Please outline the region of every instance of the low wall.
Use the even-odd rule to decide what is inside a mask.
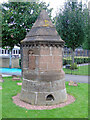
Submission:
[[[9,68],[9,58],[0,58],[0,67],[7,68]],[[19,68],[20,67],[19,64],[19,58],[12,58],[12,68]]]

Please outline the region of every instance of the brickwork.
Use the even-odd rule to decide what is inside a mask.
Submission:
[[[48,47],[41,47],[40,51],[40,55],[44,55],[42,56],[46,55],[50,55],[50,48]]]
[[[54,71],[52,70],[58,70],[62,69],[62,49],[61,48],[59,49],[55,47],[47,47],[49,48],[45,47],[47,48],[41,47],[40,54],[39,66],[40,70],[46,71],[50,70]]]
[[[55,70],[59,70],[62,69],[62,48],[52,47],[44,47],[42,46],[38,49],[34,48],[26,49],[26,52],[24,47],[23,52],[23,68],[28,68],[32,70],[36,68],[38,68],[38,70],[43,71],[53,70],[51,71]],[[33,52],[33,54],[29,54],[30,50],[34,51]]]
[[[52,105],[67,101],[67,95],[65,85],[65,74],[63,70],[62,69],[62,53],[63,49],[62,46],[64,42],[61,39],[57,34],[55,27],[54,27],[45,11],[43,11],[44,13],[42,14],[42,11],[36,22],[32,28],[30,32],[23,41],[22,44],[22,62],[23,78],[22,89],[20,97],[20,99],[31,104],[36,105]],[[46,25],[45,21],[48,21],[48,28]],[[47,16],[46,17],[46,18],[43,17]],[[47,18],[48,20],[45,19]],[[38,27],[39,25],[39,29]],[[46,20],[43,20],[44,19]],[[41,23],[38,23],[39,22]]]

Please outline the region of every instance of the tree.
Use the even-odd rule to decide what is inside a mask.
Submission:
[[[51,13],[52,9],[48,9],[48,6],[50,6],[45,4],[47,3],[43,2],[36,2],[38,3],[34,2],[10,2],[2,4],[2,47],[5,48],[8,46],[10,48],[10,52],[16,44],[16,46],[20,46],[20,41],[24,39],[27,33],[31,28],[33,24],[37,18],[38,15],[42,9],[46,9],[49,13],[50,17],[51,15]],[[11,63],[10,66],[11,68]]]
[[[86,21],[85,24],[85,29],[84,27],[85,33],[85,39],[83,45],[82,43],[82,48],[85,49],[86,49],[90,50],[90,44],[89,46],[90,42],[89,33],[90,29],[89,25],[90,27],[89,22],[89,10],[87,8],[86,6],[83,12],[84,12],[84,16],[86,17],[84,17]]]
[[[58,32],[61,37],[65,42],[65,43],[67,46],[68,47],[72,49],[72,61],[74,64],[74,50],[78,47],[80,47],[83,43],[85,39],[85,21],[86,23],[85,19],[86,21],[84,14],[84,9],[82,5],[82,2],[78,3],[77,1],[75,2],[68,1],[70,2],[66,2],[63,10],[60,10],[58,14],[56,15],[55,20],[56,18],[55,25],[56,23],[56,28]]]
[[[0,5],[0,48],[2,45],[2,39],[1,41],[2,35],[2,28],[1,30],[2,22],[2,18],[1,7],[1,3]]]

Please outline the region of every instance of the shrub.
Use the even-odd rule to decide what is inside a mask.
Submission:
[[[89,63],[90,62],[90,58],[88,57],[75,57],[74,61],[75,59],[75,63],[80,64],[85,63]],[[69,64],[73,63],[72,62],[71,58],[63,58],[63,65]]]
[[[75,70],[73,69],[78,69],[77,64],[76,63],[72,63],[70,67],[70,69]]]
[[[64,57],[63,61],[63,65],[70,64],[71,64],[72,60],[70,59],[65,59]]]

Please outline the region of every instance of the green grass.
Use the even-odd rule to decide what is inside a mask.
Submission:
[[[5,81],[2,86],[3,86],[3,91],[2,89],[3,93],[2,98],[3,102],[2,109],[2,117],[5,118],[87,118],[88,116],[88,84],[79,83],[77,87],[72,86],[68,86],[68,82],[66,82],[66,88],[68,93],[72,95],[76,98],[76,101],[73,103],[62,108],[58,108],[50,110],[28,110],[15,105],[12,100],[12,96],[14,96],[18,94],[16,93],[20,93],[21,89],[21,86],[17,86],[16,83],[20,81],[12,81],[12,77],[7,77],[9,78],[4,78],[4,82]]]
[[[87,71],[90,69],[90,65],[86,65],[84,66],[79,66],[78,69],[72,70],[71,72],[71,69],[69,69],[63,68],[64,72],[67,74],[71,74],[71,73],[75,75],[89,75],[90,77],[90,72]]]
[[[0,90],[0,120],[1,120],[2,112],[2,90]],[[0,83],[0,86],[2,86],[2,83]]]

